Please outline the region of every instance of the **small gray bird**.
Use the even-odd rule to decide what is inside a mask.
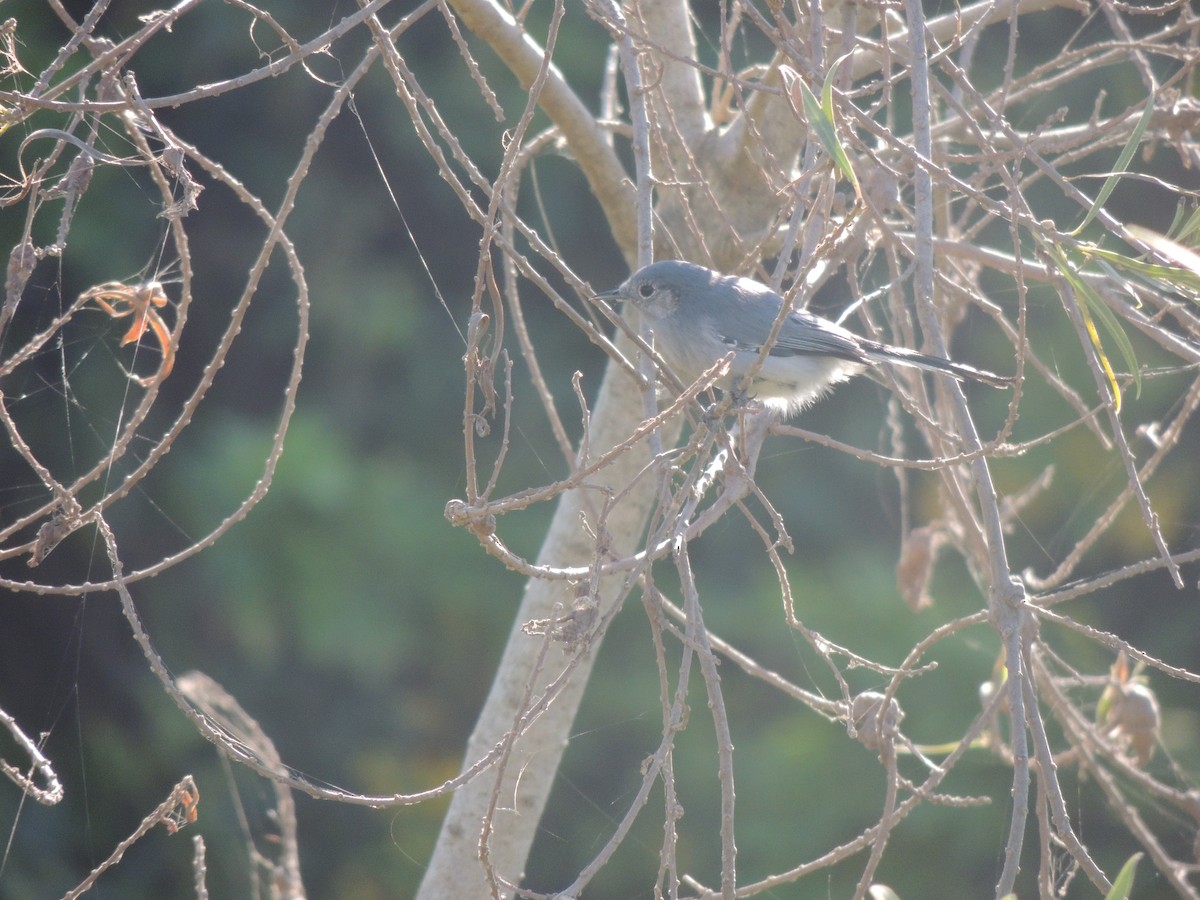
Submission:
[[[785,299],[759,282],[744,277],[726,276],[702,266],[676,260],[654,262],[634,273],[617,289],[599,294],[599,298],[633,303],[655,335],[655,348],[683,383],[690,383],[732,351],[734,356],[729,377],[716,384],[723,389],[736,388],[760,355]],[[805,311],[791,311],[783,323],[776,340],[754,378],[749,394],[789,416],[823,396],[835,385],[881,363],[910,366],[949,375],[957,379],[979,381],[1001,389],[1011,384],[1011,379],[956,362],[877,342],[857,335],[835,323]]]

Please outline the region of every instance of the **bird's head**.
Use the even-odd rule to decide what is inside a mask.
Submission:
[[[596,296],[601,299],[629,302],[653,322],[668,317],[676,312],[689,296],[701,296],[715,274],[704,267],[677,260],[664,260],[646,266],[634,273],[616,289],[600,293]]]

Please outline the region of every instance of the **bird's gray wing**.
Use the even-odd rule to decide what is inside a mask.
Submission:
[[[804,311],[792,311],[784,322],[770,351],[770,356],[792,356],[799,355],[832,357],[858,363],[868,362],[858,337],[835,323]],[[719,337],[729,348],[757,353],[771,332],[783,300],[779,295],[760,285],[753,285],[761,290],[748,291],[742,279],[743,295],[737,314],[720,322]]]
[[[860,339],[856,335],[833,322],[804,311],[793,311],[785,321],[771,353],[784,355],[789,354],[828,356],[855,362],[867,362]]]

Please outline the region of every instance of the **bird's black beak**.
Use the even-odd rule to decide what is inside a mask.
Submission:
[[[626,298],[619,287],[607,291],[599,292],[594,295],[596,299],[608,301],[611,303],[623,302]]]

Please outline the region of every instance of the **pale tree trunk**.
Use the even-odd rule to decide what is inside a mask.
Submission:
[[[522,625],[572,608],[574,593],[570,583],[531,578],[490,692],[468,744],[465,761],[468,767],[506,740],[519,716],[572,664],[569,679],[535,723],[512,744],[500,781],[489,771],[455,792],[419,895],[424,900],[489,896],[491,891],[480,856],[481,823],[488,821],[486,861],[501,877],[518,882],[548,796],[603,633],[591,638],[586,654],[575,654],[523,632]],[[763,214],[782,184],[773,184],[749,149],[747,123],[718,133],[707,113],[697,71],[663,53],[651,51],[649,64],[662,79],[648,115],[651,122],[672,122],[687,144],[659,139],[651,144],[655,170],[664,179],[705,185],[707,191],[668,189],[658,192],[659,256],[683,256],[713,265],[731,266],[761,239],[769,217]],[[598,521],[601,496],[594,479],[591,487],[569,491],[560,501],[537,561],[555,567],[590,566],[597,558],[596,527],[603,527],[611,559],[634,554],[657,496],[651,486],[628,493]],[[633,265],[637,255],[630,243],[634,199],[626,186],[611,181],[614,160],[598,159],[590,130],[578,120],[579,109],[552,71],[540,104],[564,132],[610,219],[609,225]],[[643,397],[621,366],[610,361],[591,415],[587,443],[591,460],[629,436],[643,419]],[[498,7],[481,0],[459,0],[452,4],[468,26],[492,45],[525,85],[534,81],[543,56]],[[697,56],[686,2],[650,2],[628,12],[631,29],[647,34],[656,45],[688,60]],[[760,98],[754,107],[758,139],[775,151],[777,164],[795,156],[801,126],[780,97]],[[632,483],[650,460],[646,441],[602,471],[598,479],[614,493]],[[599,579],[598,609],[602,615],[631,590],[620,575]],[[686,208],[703,211],[705,226],[697,233],[695,220],[683,215]],[[577,151],[572,134],[586,140]]]
[[[494,802],[489,845],[490,864],[506,879],[519,880],[596,655],[601,634],[590,642],[590,651],[579,655],[564,650],[562,644],[524,633],[522,624],[573,608],[574,592],[570,583],[532,578],[528,583],[494,681],[466,750],[467,766],[483,757],[510,733],[521,712],[574,662],[569,679],[550,705],[512,747],[500,782],[490,770],[455,792],[419,894],[423,898],[469,898],[490,896],[480,857],[481,826]],[[598,492],[592,489],[576,489],[562,496],[538,559],[539,564],[587,566],[595,557],[595,543],[583,523],[597,521]],[[638,423],[641,403],[635,382],[614,365],[608,373],[593,411],[590,439],[596,453],[612,446],[632,432]],[[608,511],[606,522],[614,553],[621,557],[633,552],[655,498],[648,492],[630,494]],[[637,451],[625,455],[621,465],[605,471],[605,479],[616,491],[623,475],[630,481],[649,460],[644,443]],[[598,607],[606,610],[625,596],[621,575],[599,579]]]

